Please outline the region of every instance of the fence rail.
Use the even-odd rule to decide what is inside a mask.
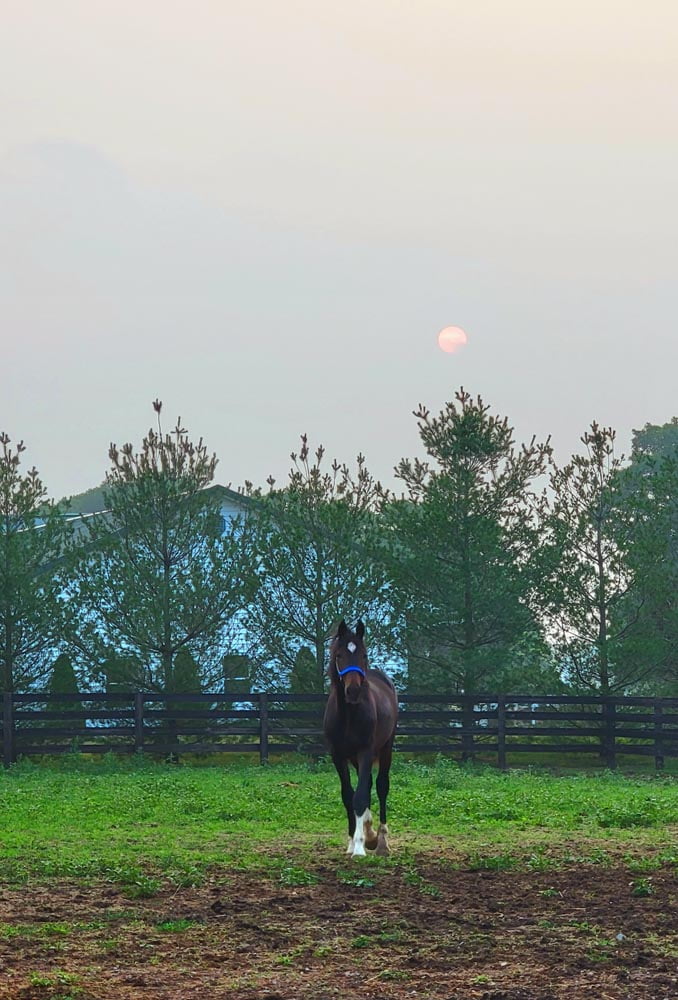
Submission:
[[[290,753],[322,754],[325,750],[321,729],[325,696],[274,693],[161,695],[138,692],[134,693],[82,693],[74,695],[36,693],[3,695],[2,760],[7,768],[20,757],[78,752],[87,754],[144,752],[156,755],[227,753],[253,753],[265,764],[271,755]],[[441,754],[467,759],[480,755],[505,769],[509,754],[598,754],[605,766],[615,768],[620,755],[654,756],[655,768],[663,769],[666,757],[678,757],[678,698],[559,696],[471,694],[465,695],[401,695],[396,749],[402,752]]]

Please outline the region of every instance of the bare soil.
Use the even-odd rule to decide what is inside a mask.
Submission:
[[[217,872],[200,888],[163,887],[152,899],[131,899],[125,888],[103,884],[62,883],[0,888],[0,999],[5,1000],[161,1000],[327,1000],[346,997],[374,1000],[426,997],[461,1000],[674,1000],[678,995],[678,876],[671,865],[640,875],[621,863],[608,867],[590,865],[538,872],[457,870],[442,858],[428,856],[408,865],[319,864],[275,875]],[[288,884],[315,878],[315,884]]]

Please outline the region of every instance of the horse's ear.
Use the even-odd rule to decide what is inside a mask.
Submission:
[[[365,632],[365,628],[364,624],[362,620],[358,620],[355,631],[356,635],[362,640]]]
[[[344,619],[342,619],[337,628],[336,637],[340,638],[348,631],[348,627]]]

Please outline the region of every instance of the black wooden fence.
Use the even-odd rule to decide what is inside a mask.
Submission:
[[[272,756],[289,753],[324,754],[322,734],[323,696],[291,694],[188,695],[85,693],[76,695],[32,693],[3,695],[2,759],[6,768],[20,757],[75,752],[87,754],[144,752],[162,756],[235,752],[256,754],[263,764]],[[396,746],[397,751],[495,761],[502,769],[518,755],[595,754],[606,767],[615,768],[620,754],[653,757],[657,769],[663,768],[666,757],[678,757],[678,699],[625,697],[505,695],[402,695]]]

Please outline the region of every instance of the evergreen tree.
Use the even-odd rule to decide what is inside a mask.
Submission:
[[[544,538],[540,553],[543,574],[538,596],[565,673],[576,686],[605,695],[625,692],[649,672],[648,662],[639,653],[641,610],[643,601],[630,555],[637,506],[620,487],[621,460],[614,456],[614,431],[594,423],[581,439],[586,450],[551,475],[552,497],[544,524]]]
[[[367,471],[364,456],[358,455],[355,472],[335,460],[328,469],[323,465],[325,452],[321,445],[311,457],[307,436],[302,435],[300,453],[293,453],[288,485],[276,491],[273,480],[269,480],[270,492],[264,496],[258,495],[255,522],[256,547],[260,586],[256,598],[248,612],[248,623],[257,651],[261,683],[279,688],[294,667],[300,644],[310,647],[315,663],[314,690],[322,690],[328,638],[339,619],[367,618],[375,634],[386,615],[388,597],[384,575],[370,555],[373,534],[376,530],[381,487]],[[280,672],[275,678],[270,668]]]
[[[73,666],[71,658],[68,654],[62,653],[56,659],[53,666],[49,684],[49,693],[53,695],[62,694],[75,694],[79,693],[79,686]]]
[[[0,678],[4,692],[22,691],[45,684],[50,674],[55,649],[61,641],[66,610],[61,595],[64,584],[60,577],[69,529],[59,509],[48,497],[36,469],[21,473],[21,461],[26,446],[21,442],[12,450],[9,435],[2,433],[0,439]]]
[[[290,692],[301,694],[322,694],[324,691],[323,678],[319,676],[315,656],[309,647],[304,645],[300,647],[296,654],[290,677]]]
[[[238,694],[249,693],[251,689],[251,678],[253,671],[253,666],[249,657],[243,654],[235,653],[226,653],[222,659],[224,693],[229,694]]]
[[[632,447],[632,463],[638,463],[645,459],[657,460],[668,459],[678,459],[678,417],[673,417],[670,421],[662,425],[645,424],[642,430],[633,430]]]
[[[79,694],[79,686],[71,658],[67,653],[61,653],[54,662],[48,688],[50,695]],[[50,712],[65,712],[78,711],[82,709],[82,702],[78,700],[50,700],[47,707]],[[56,724],[64,724],[63,721]],[[48,723],[53,725],[56,723]]]
[[[618,476],[618,490],[631,510],[629,560],[634,579],[634,600],[638,610],[638,621],[632,635],[622,649],[624,657],[642,662],[648,672],[643,680],[642,693],[673,695],[678,692],[678,602],[674,599],[678,588],[678,421],[675,417],[671,422],[660,427],[646,425],[643,431],[634,431],[632,461]]]
[[[158,428],[149,430],[137,454],[131,444],[110,446],[111,468],[107,474],[104,495],[107,512],[87,519],[88,543],[83,549],[72,596],[80,612],[80,646],[86,649],[123,648],[130,668],[139,671],[124,679],[134,688],[162,692],[175,690],[175,656],[185,647],[200,654],[205,684],[219,683],[225,637],[232,621],[253,595],[254,577],[247,518],[222,523],[219,492],[211,489],[217,458],[209,453],[202,439],[195,444],[179,421],[172,433],[162,433],[160,401],[154,402]]]
[[[507,420],[492,416],[480,397],[474,399],[462,388],[435,418],[423,405],[414,413],[430,461],[402,459],[395,471],[407,488],[408,497],[385,504],[384,515],[389,541],[385,553],[399,614],[401,647],[408,651],[408,689],[423,691],[474,691],[494,689],[519,645],[539,630],[529,606],[531,555],[536,545],[537,517],[540,501],[533,489],[534,480],[545,472],[550,453],[549,442],[514,448],[513,432]]]
[[[107,693],[132,693],[137,690],[148,690],[150,686],[150,681],[144,669],[142,662],[137,656],[120,654],[114,650],[108,650],[101,664],[99,675]]]

